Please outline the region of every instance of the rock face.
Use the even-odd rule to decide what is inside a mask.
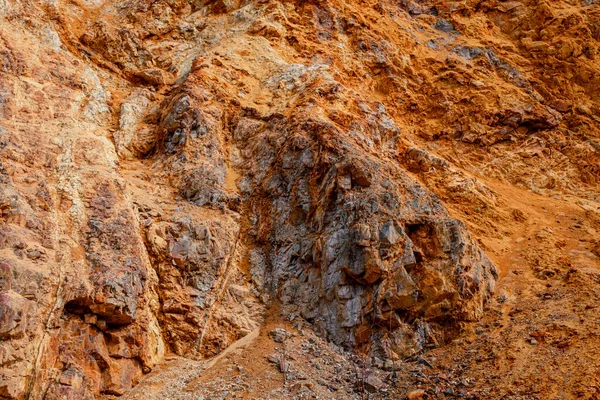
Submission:
[[[309,321],[322,336],[348,349],[383,359],[406,357],[455,337],[462,323],[480,319],[498,272],[463,223],[450,215],[442,201],[481,207],[499,202],[495,194],[466,171],[479,172],[540,192],[555,190],[598,199],[599,151],[598,65],[594,62],[599,36],[599,13],[592,1],[566,9],[547,3],[334,1],[69,1],[0,0],[2,51],[0,65],[0,399],[84,399],[123,394],[171,353],[194,359],[214,356],[261,325],[266,308],[274,304]],[[521,166],[525,175],[512,173]]]
[[[372,345],[374,335],[378,337],[376,345],[386,342],[384,337],[401,328],[401,335],[390,337],[393,349],[401,349],[410,339],[418,349],[428,341],[434,341],[428,323],[474,320],[481,315],[484,300],[492,291],[496,274],[494,266],[474,243],[460,222],[450,218],[438,199],[391,161],[367,156],[356,146],[352,137],[326,119],[315,121],[303,110],[290,120],[283,118],[255,133],[253,138],[238,146],[257,150],[243,164],[243,168],[253,172],[247,177],[257,189],[249,194],[250,209],[257,211],[252,234],[260,248],[251,261],[251,270],[263,292],[273,294],[285,305],[310,321],[333,341],[351,347]],[[272,149],[264,143],[273,143],[281,131],[288,129],[290,137],[284,138],[281,148]],[[257,153],[274,172],[266,175],[263,168],[254,168]],[[421,325],[426,327],[412,335],[413,327]],[[240,124],[249,125],[244,119]]]

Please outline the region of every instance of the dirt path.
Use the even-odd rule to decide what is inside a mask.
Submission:
[[[192,382],[196,381],[206,373],[206,371],[215,366],[218,362],[232,353],[250,347],[259,334],[258,329],[236,342],[218,356],[208,360],[197,361],[175,356],[168,358],[166,362],[153,372],[145,376],[139,384],[129,392],[119,398],[125,400],[141,400],[194,399],[198,399],[193,390],[189,390],[188,385]]]

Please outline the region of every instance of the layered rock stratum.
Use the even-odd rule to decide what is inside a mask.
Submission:
[[[600,294],[600,66],[597,53],[600,40],[600,7],[595,0],[513,1],[203,0],[0,0],[0,399],[187,398],[445,398],[599,398],[598,302]]]

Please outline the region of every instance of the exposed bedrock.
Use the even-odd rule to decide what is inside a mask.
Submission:
[[[498,276],[494,265],[482,250],[484,233],[503,237],[502,250],[510,245],[506,225],[526,219],[486,185],[487,179],[547,196],[574,196],[585,208],[597,201],[600,158],[597,49],[600,36],[598,7],[593,1],[563,3],[478,1],[457,4],[440,1],[235,1],[73,1],[0,0],[0,212],[0,399],[89,399],[126,393],[170,354],[195,359],[211,358],[261,326],[269,309],[309,321],[319,335],[350,351],[383,359],[404,359],[456,338],[467,324],[482,317]]]

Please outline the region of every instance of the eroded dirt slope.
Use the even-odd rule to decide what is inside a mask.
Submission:
[[[600,283],[600,79],[597,53],[600,40],[600,7],[593,1],[224,1],[72,1],[0,0],[0,159],[0,397],[9,399],[202,398],[597,398],[599,364],[597,296]]]

